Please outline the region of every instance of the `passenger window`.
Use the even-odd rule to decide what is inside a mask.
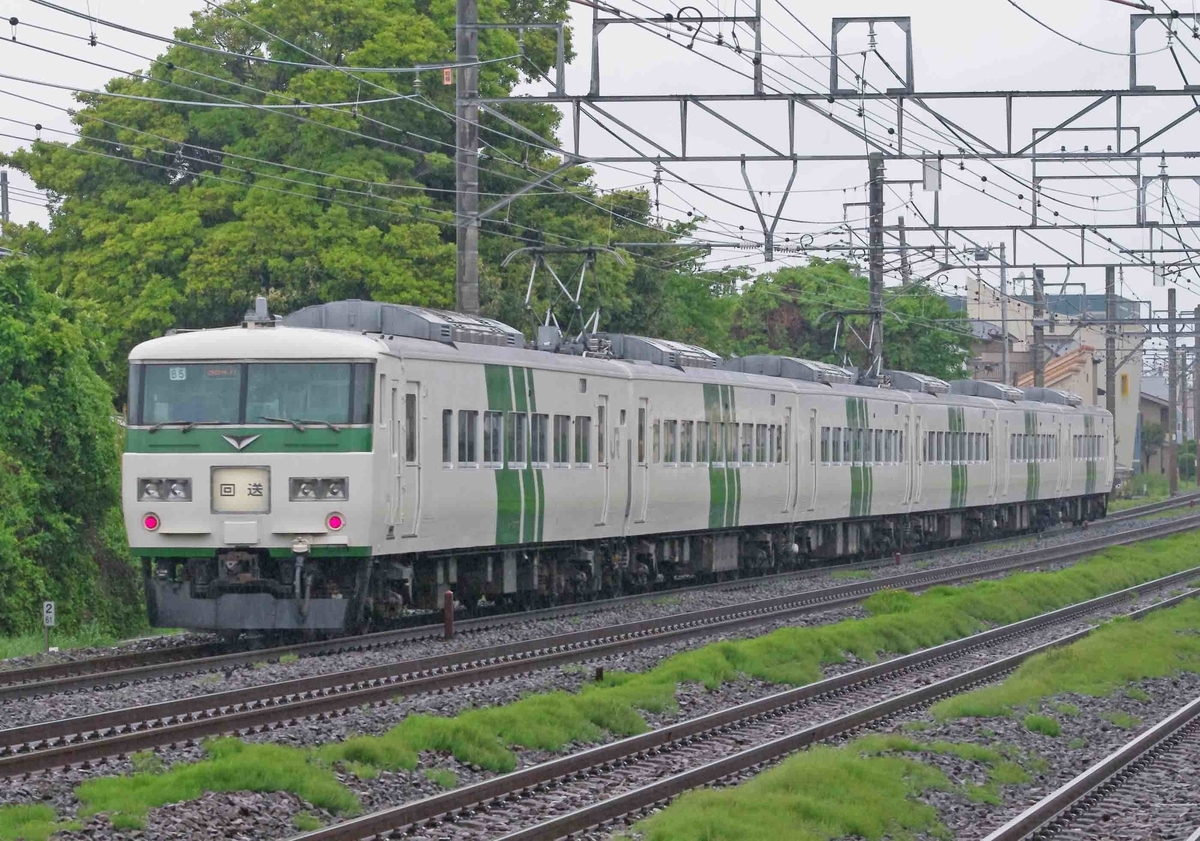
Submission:
[[[577,416],[575,420],[575,465],[591,465],[591,416]]]
[[[638,464],[646,464],[646,408],[638,408]]]
[[[483,464],[490,467],[503,467],[503,413],[494,411],[486,411],[483,417]]]
[[[664,431],[665,452],[664,461],[667,464],[675,464],[677,460],[678,426],[678,421],[672,420],[663,421]]]
[[[875,444],[875,460],[881,463],[884,459],[883,434],[883,430],[876,430],[874,434]]]
[[[442,411],[442,460],[445,466],[451,466],[453,462],[453,411],[448,409]]]
[[[597,462],[603,465],[606,461],[606,406],[602,405],[597,405],[597,421],[596,425],[597,433]]]
[[[693,438],[695,423],[692,421],[683,421],[681,424],[680,447],[680,462],[687,464],[692,463],[693,443]]]
[[[469,465],[478,463],[477,444],[478,411],[462,410],[458,414],[458,461],[460,465]]]
[[[821,427],[820,457],[822,463],[829,463],[830,437],[830,428],[826,427]]]
[[[530,458],[533,463],[543,465],[548,464],[548,446],[549,416],[545,414],[533,414],[531,418],[531,449]]]
[[[509,412],[507,434],[506,456],[510,467],[524,467],[526,462],[527,434],[527,417],[524,413]]]
[[[553,462],[556,466],[569,466],[570,446],[570,416],[562,415],[554,415]]]
[[[845,463],[852,463],[852,430],[849,428],[842,428],[843,435],[842,438],[842,461]]]
[[[408,464],[416,463],[418,447],[417,442],[418,423],[417,414],[417,395],[409,393],[405,397],[405,457]]]
[[[840,463],[842,459],[841,455],[842,451],[842,428],[832,428],[832,463]]]
[[[725,423],[726,440],[726,458],[728,463],[733,464],[737,464],[739,460],[738,435],[738,424],[734,423]]]
[[[760,464],[765,464],[767,460],[768,443],[767,424],[758,424],[755,429],[755,461]]]
[[[754,425],[749,423],[743,423],[741,426],[742,431],[741,442],[741,462],[746,464],[753,463],[754,459],[754,450],[753,443]]]
[[[660,422],[656,420],[653,424],[652,433],[652,451],[654,464],[660,463],[661,445],[661,435]]]
[[[696,453],[695,460],[697,464],[704,464],[709,462],[710,455],[709,434],[709,422],[696,422],[695,442],[696,446]]]

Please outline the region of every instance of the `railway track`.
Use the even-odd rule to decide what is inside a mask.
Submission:
[[[1194,826],[1200,814],[1200,798],[1196,797],[1193,780],[1200,761],[1200,698],[1196,698],[1073,779],[986,837],[985,841],[1017,841],[1031,839],[1131,838],[1135,837],[1180,838]],[[1163,803],[1174,795],[1190,805],[1190,814],[1170,814]],[[1200,838],[1199,829],[1190,838]]]
[[[0,671],[0,703],[39,695],[104,687],[118,687],[174,675],[188,678],[196,674],[278,660],[282,656],[319,656],[381,648],[439,636],[442,632],[440,623],[306,643],[258,648],[241,646],[231,651],[228,645],[216,642],[144,652],[132,652]],[[827,574],[828,568],[809,570],[652,592],[518,613],[508,613],[455,622],[457,633],[471,633],[528,621],[602,610],[661,597],[664,592],[680,593],[749,588],[767,581]],[[1197,504],[1200,499],[1200,492],[1132,508],[1107,517],[1107,521],[1124,521]],[[905,561],[920,562],[962,551],[962,545],[906,556]],[[880,559],[837,567],[847,571],[875,569],[890,564],[892,559]],[[972,548],[983,549],[1023,539],[1019,536],[972,544]]]
[[[545,841],[618,828],[617,823],[640,817],[690,789],[740,781],[788,755],[816,743],[844,736],[1002,677],[1035,654],[1075,642],[1092,632],[1089,626],[1026,648],[1028,637],[1112,605],[1114,601],[1178,582],[1192,571],[1169,577],[1175,582],[1156,581],[916,653],[502,775],[466,787],[348,820],[297,837],[296,841],[356,841],[418,834],[443,841],[470,841],[499,838],[503,841]],[[1194,596],[1186,592],[1128,614],[1133,620]],[[981,665],[968,669],[971,653],[989,659]]]
[[[1190,517],[1060,546],[1038,549],[1007,556],[700,611],[401,662],[385,664],[28,725],[0,731],[0,778],[80,763],[93,762],[165,745],[193,743],[205,736],[279,728],[313,715],[331,715],[366,704],[383,704],[396,698],[491,682],[567,664],[701,636],[710,636],[757,624],[854,604],[883,589],[917,589],[1084,557],[1103,548],[1156,538],[1200,527],[1200,514]],[[1200,574],[1200,567],[1156,582],[1153,586],[1169,586]]]

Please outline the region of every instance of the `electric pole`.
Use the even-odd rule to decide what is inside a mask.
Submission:
[[[456,101],[456,304],[459,312],[475,315],[479,313],[479,198],[478,63],[478,0],[457,0],[456,25],[457,94]]]
[[[1115,333],[1116,307],[1116,298],[1115,294],[1116,278],[1115,266],[1107,266],[1105,270],[1105,308],[1107,324],[1105,330],[1105,386],[1106,408],[1114,420],[1114,431],[1117,405],[1116,394],[1116,337]]]
[[[1178,492],[1178,447],[1177,424],[1177,382],[1178,370],[1176,350],[1176,288],[1168,288],[1168,426],[1167,430],[1168,460],[1167,469],[1170,495],[1175,496]]]
[[[1200,305],[1194,309],[1194,337],[1192,379],[1193,437],[1200,441]]]
[[[8,224],[10,220],[9,199],[9,191],[8,174],[7,170],[0,170],[0,223]]]
[[[1033,288],[1034,308],[1033,347],[1034,381],[1036,387],[1044,387],[1045,383],[1044,372],[1044,334],[1045,306],[1043,285],[1044,271],[1034,266],[1033,271]]]
[[[1009,354],[1009,335],[1006,250],[1006,244],[1002,241],[999,248],[1000,270],[1000,305],[1002,334],[1002,379],[1005,385],[1012,385]]]
[[[883,291],[884,287],[883,270],[884,162],[882,153],[874,152],[869,155],[869,300],[870,323],[869,344],[872,371],[877,376],[882,367],[883,345]]]

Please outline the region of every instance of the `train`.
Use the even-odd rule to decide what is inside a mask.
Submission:
[[[765,573],[1022,532],[1104,517],[1114,476],[1112,416],[1063,391],[883,370],[867,385],[858,371],[825,363],[769,354],[726,359],[699,346],[613,332],[565,336],[554,326],[539,327],[535,341],[497,320],[400,304],[352,300],[313,305],[279,317],[260,298],[241,324],[227,328],[175,331],[135,346],[129,356],[129,398],[121,494],[129,545],[141,562],[150,624],[225,633],[258,632],[336,633],[375,628],[440,606],[448,590],[462,606],[513,608],[641,591],[671,584]]]

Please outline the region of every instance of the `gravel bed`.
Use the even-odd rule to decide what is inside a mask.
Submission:
[[[114,687],[101,687],[36,697],[36,704],[24,699],[0,701],[0,729],[141,705],[149,702],[247,688],[263,684],[438,655],[448,653],[730,605],[852,583],[856,579],[834,578],[837,567],[808,576],[746,581],[730,589],[714,589],[696,592],[669,592],[652,599],[574,615],[527,621],[486,630],[460,633],[450,641],[434,638],[359,652],[342,652],[335,655],[304,657],[292,663],[266,662],[203,673],[182,674]],[[1079,531],[1065,530],[1005,542],[1004,546],[965,547],[931,559],[881,567],[870,575],[889,576],[975,561],[1012,553],[1018,549],[1058,546],[1078,540]],[[1104,522],[1089,528],[1089,537],[1129,529],[1129,524]],[[1058,569],[1064,565],[1050,564],[1044,569]]]
[[[76,662],[81,660],[112,656],[117,654],[142,653],[215,642],[219,639],[216,635],[201,633],[182,633],[178,634],[158,634],[121,641],[111,646],[70,648],[5,659],[0,659],[0,676],[7,671],[37,666]]]

